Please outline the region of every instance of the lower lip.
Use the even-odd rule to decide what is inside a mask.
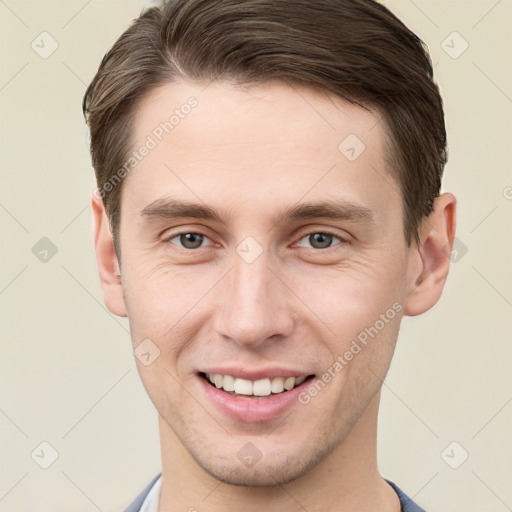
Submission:
[[[303,383],[291,390],[281,393],[259,398],[246,398],[234,396],[224,391],[209,384],[204,377],[198,374],[198,378],[203,389],[209,399],[222,413],[236,420],[242,421],[250,423],[267,421],[279,417],[294,404],[298,404],[298,397],[303,390],[310,382],[311,378],[306,379]]]

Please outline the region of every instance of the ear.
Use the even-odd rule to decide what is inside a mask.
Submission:
[[[102,199],[93,194],[91,199],[93,231],[93,237],[97,263],[101,286],[103,293],[104,301],[108,309],[114,314],[121,317],[126,317],[127,315],[122,289],[120,274],[120,267],[115,250],[109,220]]]
[[[435,199],[433,210],[428,217],[424,219],[420,228],[420,245],[411,250],[411,257],[410,266],[411,272],[409,292],[405,301],[404,314],[410,316],[422,314],[434,306],[440,298],[443,289],[449,272],[450,260],[456,228],[456,199],[451,193],[445,193]]]

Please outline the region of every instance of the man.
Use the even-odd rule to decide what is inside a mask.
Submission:
[[[432,77],[431,60],[421,41],[384,7],[372,0],[172,0],[144,12],[108,51],[84,97],[84,110],[91,132],[91,150],[98,186],[92,200],[95,248],[104,301],[112,313],[129,319],[134,352],[142,382],[158,412],[162,469],[126,511],[266,511],[413,512],[422,510],[395,483],[379,475],[376,453],[376,429],[381,387],[391,362],[403,315],[421,315],[438,301],[447,277],[454,234],[456,201],[452,193],[439,194],[446,157],[446,139],[442,101]]]

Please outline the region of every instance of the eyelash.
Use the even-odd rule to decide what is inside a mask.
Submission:
[[[321,251],[325,252],[333,248],[337,245],[343,245],[349,243],[347,240],[336,234],[330,231],[320,230],[316,231],[312,231],[304,234],[299,238],[299,242],[306,237],[315,234],[319,234],[331,236],[338,239],[341,242],[332,246],[324,248],[302,247],[304,248],[316,251]],[[181,231],[183,232],[176,233],[164,239],[164,242],[172,243],[171,240],[172,240],[186,234],[191,234],[203,236],[205,238],[210,239],[206,234],[200,232],[190,231]],[[178,247],[184,251],[191,252],[208,246],[200,246],[194,249],[191,249],[183,247]]]

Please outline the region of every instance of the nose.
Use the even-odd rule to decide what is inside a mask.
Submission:
[[[283,282],[284,280],[277,272],[269,267],[269,261],[264,252],[255,262],[248,263],[235,253],[233,260],[234,264],[232,270],[228,274],[217,291],[215,328],[218,334],[244,347],[256,348],[272,338],[273,341],[290,335],[294,326],[294,317],[292,309],[292,294]]]

